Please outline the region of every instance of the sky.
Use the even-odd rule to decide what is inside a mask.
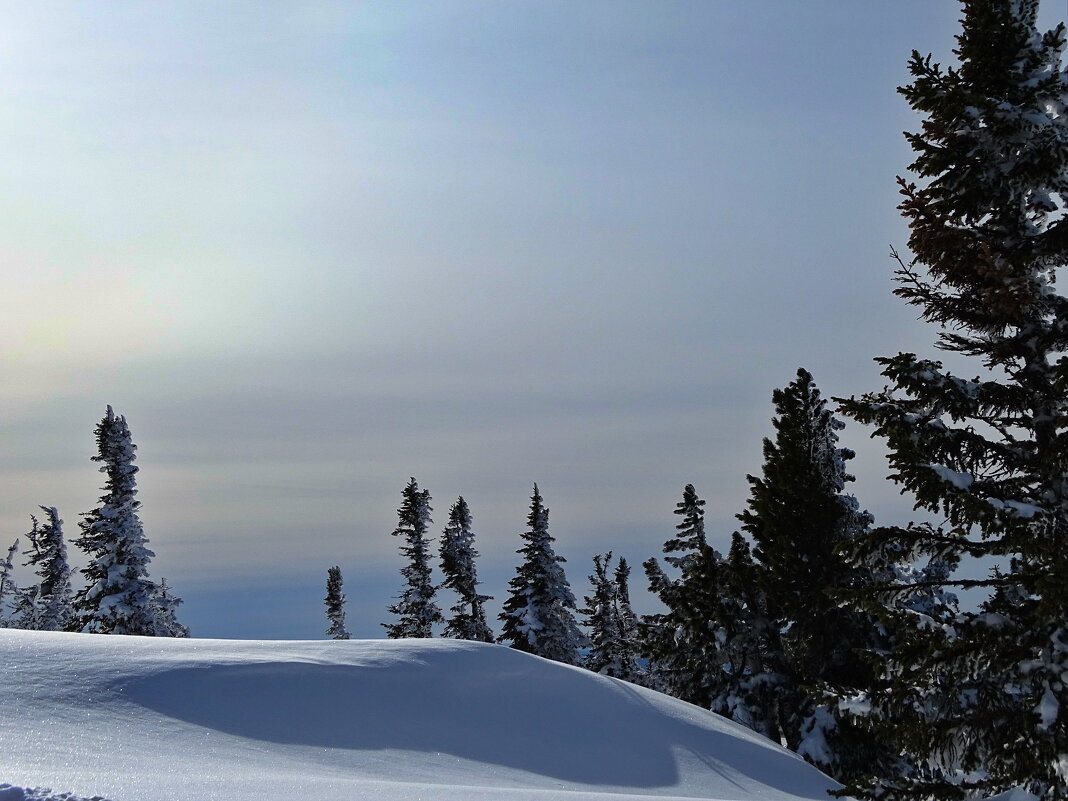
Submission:
[[[139,450],[141,517],[156,557],[151,569],[185,599],[181,617],[197,637],[322,637],[326,568],[342,567],[354,635],[375,638],[402,583],[394,529],[401,491],[411,475],[432,494],[436,533],[460,493],[472,507],[484,592],[504,599],[535,481],[550,509],[550,528],[578,596],[586,592],[591,555],[609,550],[630,560],[640,609],[649,607],[639,563],[660,552],[687,482],[705,499],[709,538],[724,548],[747,498],[746,474],[760,471],[762,438],[771,434],[771,393],[806,366],[826,396],[856,395],[883,385],[872,358],[905,350],[930,354],[934,333],[894,296],[889,248],[907,245],[894,182],[912,160],[901,133],[920,124],[897,93],[912,49],[949,61],[960,8],[953,2],[522,0],[317,2],[4,2],[0,69],[0,542],[24,534],[38,505],[58,506],[70,537],[101,492],[92,431],[109,404],[126,417]],[[857,498],[884,523],[910,520],[912,503],[887,482],[883,451],[864,428],[850,423],[841,443],[856,450]]]

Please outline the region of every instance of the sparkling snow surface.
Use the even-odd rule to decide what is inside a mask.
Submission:
[[[449,640],[373,641],[257,641],[187,640],[0,630],[0,780],[18,788],[53,788],[53,792],[124,801],[256,801],[279,799],[415,799],[459,801],[680,797],[750,801],[822,800],[835,783],[794,755],[738,725],[666,696],[498,646]]]

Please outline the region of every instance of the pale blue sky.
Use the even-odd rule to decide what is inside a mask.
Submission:
[[[582,594],[591,554],[613,548],[636,564],[656,553],[676,522],[671,511],[688,481],[708,500],[709,532],[725,543],[747,498],[745,474],[760,469],[760,439],[770,431],[770,394],[804,364],[829,396],[878,388],[872,356],[926,347],[932,336],[891,293],[889,245],[905,246],[893,179],[911,160],[900,131],[918,124],[895,92],[913,47],[948,60],[959,9],[952,2],[712,2],[257,2],[87,3],[7,1],[0,50],[0,253],[4,284],[0,322],[0,521],[7,540],[25,531],[37,504],[58,505],[70,536],[99,493],[91,432],[108,402],[127,417],[140,451],[142,516],[162,574],[186,600],[184,617],[198,636],[320,636],[324,571],[335,562],[344,570],[357,635],[374,636],[400,583],[393,527],[401,489],[412,474],[432,493],[438,529],[459,492],[474,510],[486,591],[501,598],[511,576],[532,482],[540,482],[573,586]],[[865,430],[851,424],[842,442],[859,450],[857,496],[885,522],[909,516]]]

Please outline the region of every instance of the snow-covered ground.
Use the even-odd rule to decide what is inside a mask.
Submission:
[[[823,800],[834,783],[799,758],[736,724],[666,696],[498,646],[447,640],[383,641],[255,641],[183,640],[0,630],[0,784],[0,800],[99,796],[115,801],[276,801],[323,799],[358,799],[452,801],[643,798],[695,798],[752,801]],[[53,787],[53,796],[29,789]]]

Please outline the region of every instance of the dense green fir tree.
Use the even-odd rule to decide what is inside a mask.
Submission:
[[[453,615],[446,621],[445,636],[460,639],[493,643],[494,639],[486,619],[484,604],[493,597],[479,594],[477,588],[479,584],[475,561],[479,555],[474,546],[471,511],[461,495],[450,509],[449,522],[443,532],[440,544],[441,567],[444,578],[441,586],[451,589],[459,596],[459,602],[451,608]]]
[[[838,551],[866,531],[873,520],[844,489],[853,478],[844,469],[853,452],[837,445],[842,422],[833,417],[808,371],[799,368],[796,380],[773,393],[775,437],[764,440],[762,476],[748,476],[751,492],[747,510],[739,515],[743,530],[751,536],[753,565],[743,567],[759,592],[759,607],[749,625],[759,634],[760,686],[763,697],[750,702],[750,716],[757,729],[780,737],[785,745],[834,775],[842,775],[858,748],[857,738],[844,731],[835,716],[836,698],[869,688],[869,670],[858,652],[872,647],[873,619],[868,615],[838,601],[835,594],[865,581],[863,573]],[[750,640],[753,632],[742,632]]]
[[[439,607],[435,603],[435,587],[431,581],[431,569],[429,561],[429,542],[427,535],[431,521],[430,494],[425,490],[420,490],[413,476],[402,492],[402,504],[398,511],[398,527],[391,533],[404,539],[399,551],[408,561],[401,571],[406,583],[405,588],[397,602],[389,607],[389,611],[399,617],[397,623],[383,624],[389,638],[432,638],[432,627],[443,620]]]
[[[957,378],[939,362],[907,353],[879,359],[889,384],[884,390],[843,402],[843,410],[887,440],[894,480],[915,497],[917,506],[945,517],[944,524],[877,529],[871,548],[943,555],[949,565],[965,554],[997,563],[987,578],[972,580],[945,575],[930,579],[937,586],[985,587],[989,594],[978,610],[959,613],[951,622],[918,628],[897,643],[886,670],[887,689],[872,698],[872,720],[893,731],[916,764],[910,774],[877,776],[849,790],[873,798],[918,799],[992,794],[1020,785],[1044,799],[1068,799],[1068,358],[1068,300],[1055,290],[1055,273],[1068,259],[1068,74],[1061,67],[1066,27],[1042,34],[1036,30],[1037,0],[966,0],[956,54],[960,66],[945,69],[916,52],[909,62],[914,81],[900,92],[924,119],[921,132],[907,136],[917,155],[911,167],[920,183],[901,181],[902,211],[910,225],[911,262],[899,261],[897,293],[940,328],[936,346],[974,364],[975,378]],[[885,599],[896,591],[895,582],[885,582]]]
[[[528,530],[521,535],[525,545],[516,552],[523,555],[523,561],[509,584],[510,592],[499,617],[502,622],[502,632],[497,641],[510,644],[513,648],[567,664],[577,664],[580,658],[579,649],[586,643],[574,617],[576,601],[561,565],[566,560],[556,554],[552,545],[554,539],[548,532],[548,511],[535,483],[528,518]]]
[[[326,615],[329,625],[325,633],[332,639],[341,640],[351,639],[351,635],[345,624],[345,610],[346,596],[343,591],[343,578],[339,565],[328,568],[326,587],[327,592],[324,602],[326,609]]]
[[[734,532],[729,553],[721,568],[717,625],[721,631],[721,659],[724,674],[710,708],[717,713],[735,720],[778,742],[783,741],[778,712],[779,701],[778,694],[782,682],[783,668],[774,658],[781,652],[773,647],[779,644],[778,632],[773,630],[766,611],[765,597],[756,580],[756,570],[749,542],[738,532]]]
[[[670,578],[654,557],[643,563],[649,583],[649,588],[667,608],[667,612],[645,616],[642,621],[643,655],[649,659],[650,680],[653,686],[669,694],[708,709],[723,688],[723,635],[718,625],[721,618],[720,603],[720,557],[705,539],[703,500],[699,499],[693,485],[687,485],[674,513],[683,518],[676,528],[678,533],[664,544],[665,561],[680,572],[677,578]]]
[[[638,651],[636,622],[630,605],[628,584],[630,569],[625,559],[620,558],[613,573],[609,574],[612,552],[593,556],[594,572],[588,577],[593,590],[592,595],[585,597],[585,607],[578,611],[585,616],[584,624],[588,627],[590,646],[582,662],[583,666],[594,672],[636,683],[642,683],[642,672],[637,663]]]
[[[149,549],[138,513],[141,504],[136,498],[136,475],[139,469],[133,464],[136,450],[125,418],[114,414],[112,407],[108,406],[105,415],[95,429],[98,453],[91,460],[103,463],[99,470],[107,476],[99,507],[83,514],[80,524],[81,535],[73,542],[89,556],[89,563],[81,570],[87,584],[75,597],[75,612],[71,628],[85,632],[153,636],[188,636],[188,630],[171,625],[177,621],[159,616],[158,585],[149,578],[148,567],[154,553]],[[169,595],[171,608],[180,601]]]

